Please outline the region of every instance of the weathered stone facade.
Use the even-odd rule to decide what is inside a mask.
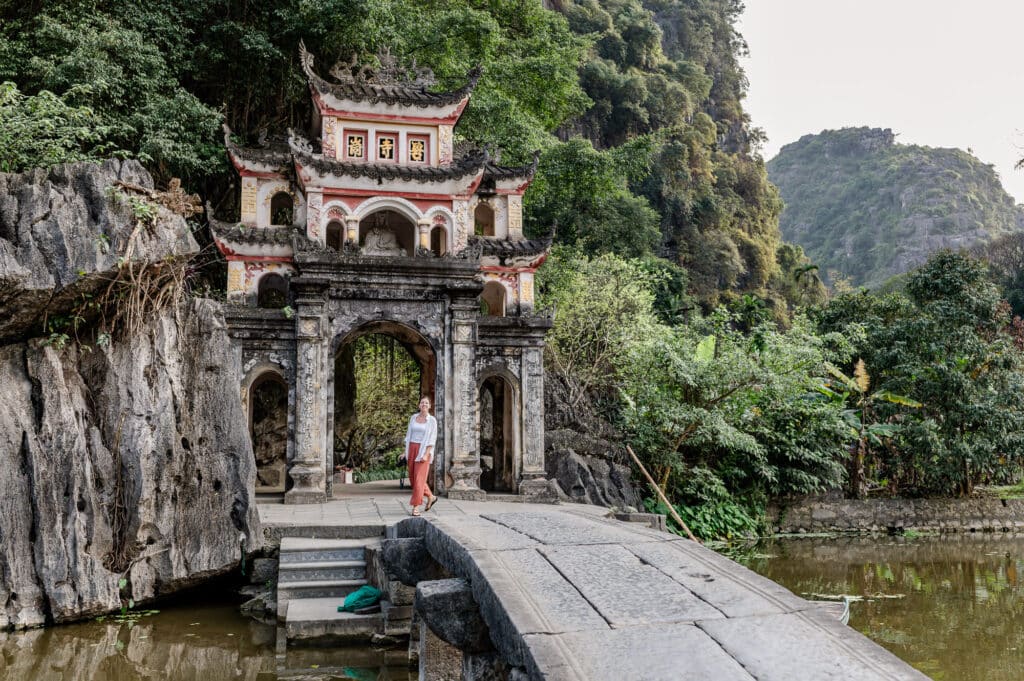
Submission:
[[[283,458],[289,476],[283,487],[286,503],[319,503],[331,496],[335,413],[348,407],[334,403],[347,387],[336,383],[335,361],[352,341],[365,334],[389,334],[420,364],[422,393],[433,398],[439,436],[435,452],[434,489],[453,497],[483,499],[487,490],[550,497],[544,462],[543,337],[552,320],[533,313],[533,274],[545,258],[550,242],[525,240],[522,233],[522,198],[537,164],[508,168],[494,164],[486,151],[453,147],[451,131],[467,103],[478,74],[470,73],[465,88],[447,93],[430,92],[422,70],[411,77],[384,57],[377,72],[333,70],[338,81],[323,80],[313,69],[313,57],[303,50],[302,61],[317,113],[311,142],[292,130],[286,146],[240,149],[225,133],[229,156],[242,178],[240,221],[236,225],[210,220],[215,242],[229,261],[228,320],[245,374],[240,396],[252,422],[254,393],[268,376],[287,385],[289,438]]]

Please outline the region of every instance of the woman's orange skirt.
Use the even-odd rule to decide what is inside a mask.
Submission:
[[[430,463],[427,459],[417,462],[415,460],[418,455],[420,447],[420,443],[409,443],[408,448],[408,473],[412,489],[412,494],[410,502],[410,506],[419,506],[423,504],[424,496],[434,496],[427,484],[427,479],[430,467]]]

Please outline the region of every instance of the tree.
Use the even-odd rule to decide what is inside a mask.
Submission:
[[[1014,479],[1019,475],[1024,431],[1024,365],[1012,331],[1011,316],[982,263],[965,255],[945,251],[937,254],[907,278],[905,292],[876,297],[864,292],[837,297],[816,316],[822,331],[839,330],[855,340],[855,352],[871,369],[877,389],[904,396],[923,405],[917,410],[898,404],[878,404],[875,408],[879,421],[902,424],[890,445],[872,445],[867,451],[876,484],[885,484],[892,493],[969,495],[978,482]]]
[[[652,253],[659,240],[658,216],[645,200],[632,195],[627,188],[627,169],[623,166],[629,163],[608,152],[596,151],[589,141],[578,137],[549,150],[542,158],[532,186],[526,197],[526,227],[533,236],[543,234],[554,226],[558,243],[575,247],[588,254],[594,255],[613,252],[624,257],[634,257]]]
[[[91,108],[83,106],[72,106],[59,96],[45,90],[31,97],[20,92],[13,82],[5,82],[0,85],[0,172],[18,172],[35,167],[46,167],[61,163],[98,159],[110,154],[118,149],[108,141],[109,130],[98,123],[98,117]]]

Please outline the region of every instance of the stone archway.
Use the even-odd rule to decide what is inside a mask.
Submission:
[[[516,397],[517,391],[512,378],[502,372],[490,374],[480,381],[478,392],[478,448],[481,469],[480,488],[487,492],[516,493],[518,472],[517,467],[519,442],[518,433],[520,416]]]
[[[362,450],[358,461],[352,460],[356,447],[387,447],[388,441],[374,433],[372,442],[365,432],[370,424],[360,423],[360,418],[373,420],[372,428],[386,427],[390,433],[392,446],[400,447],[408,418],[414,411],[421,394],[430,397],[439,423],[439,435],[435,453],[435,471],[443,461],[442,408],[437,399],[438,387],[437,353],[429,341],[409,325],[391,321],[376,321],[363,324],[336,339],[333,345],[332,364],[328,443],[336,449],[338,465],[343,457],[347,463],[365,463],[366,450]],[[370,392],[378,406],[367,414],[360,390]],[[379,354],[371,375],[367,375],[365,363],[374,352],[384,352],[382,368]],[[414,363],[419,374],[411,384],[406,357]],[[368,438],[365,442],[353,442],[352,437]],[[389,350],[397,355],[387,358]]]
[[[259,374],[252,382],[248,390],[248,405],[249,431],[256,464],[256,492],[285,492],[287,482],[288,412],[288,384],[277,371],[268,369]]]

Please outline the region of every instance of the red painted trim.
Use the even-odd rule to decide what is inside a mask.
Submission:
[[[528,266],[517,268],[502,266],[481,266],[481,272],[506,273],[535,273],[546,260],[549,254],[545,253],[535,260]]]
[[[392,197],[405,198],[411,200],[442,201],[451,201],[459,195],[407,192],[366,190],[347,188],[335,188],[324,188],[325,201],[328,194],[333,198],[342,198],[342,196],[348,196],[360,198],[383,197]]]
[[[228,152],[229,158],[233,166],[241,177],[254,177],[266,179],[283,179],[283,175],[279,173],[275,173],[251,170],[246,166],[232,154]]]
[[[256,256],[234,255],[226,255],[226,260],[231,261],[241,261],[247,263],[281,263],[294,264],[294,258],[287,256]]]

